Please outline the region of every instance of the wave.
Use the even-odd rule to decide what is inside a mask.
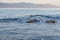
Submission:
[[[53,20],[60,21],[60,16],[50,15],[26,15],[28,16],[14,18],[0,18],[0,23],[4,22],[8,23],[9,22],[15,22],[24,23],[28,23],[28,21],[32,21],[32,23],[36,23],[36,22],[40,23],[44,23],[48,20]]]

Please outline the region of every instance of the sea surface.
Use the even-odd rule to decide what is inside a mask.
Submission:
[[[39,23],[27,23],[13,22],[14,21],[10,22],[3,22],[5,21],[2,22],[0,21],[0,40],[60,40],[60,23],[52,24],[48,24],[40,22],[42,23],[37,22]],[[50,8],[45,9],[47,8],[42,8],[38,9],[37,7],[36,9],[34,8],[29,9],[31,8],[13,8],[15,9],[11,8],[0,8],[0,20],[2,19],[11,18],[18,18],[22,17],[22,21],[23,19],[24,21],[23,16],[24,18],[28,15],[48,15],[48,16],[52,15],[53,16],[54,15],[60,17],[60,8],[53,8],[55,9],[52,8],[48,9]],[[44,18],[43,20],[45,20]],[[58,21],[60,21],[59,19]],[[8,21],[9,21],[9,20],[8,19]]]

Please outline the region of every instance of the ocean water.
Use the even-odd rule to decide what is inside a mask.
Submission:
[[[43,24],[37,23],[25,23],[15,22],[11,21],[13,22],[0,22],[0,40],[60,40],[60,24],[59,23],[55,24],[51,24],[41,23]],[[10,8],[12,9],[8,8],[1,8],[0,11],[0,20],[3,19],[10,18],[14,18],[26,17],[26,15],[54,15],[59,17],[60,15],[59,16],[60,12],[60,9],[56,9],[58,8],[55,9],[51,9],[53,8],[49,9],[36,9],[32,8],[34,9],[31,9],[27,8],[29,9],[25,8],[15,8],[17,9]],[[21,19],[24,20],[23,18]],[[44,20],[45,20],[45,19],[44,18]],[[59,21],[60,21],[60,20],[59,19]]]
[[[53,8],[49,8],[51,9],[47,8],[48,9],[42,8],[44,9],[40,8],[41,9],[35,8],[37,9],[31,8],[32,9],[28,8],[0,8],[0,18],[3,17],[18,17],[26,15],[54,15],[58,14],[59,16],[60,12],[60,9],[58,8],[54,8],[56,9]]]

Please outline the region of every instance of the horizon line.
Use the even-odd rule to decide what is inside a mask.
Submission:
[[[15,2],[18,3],[29,3],[27,2]],[[44,4],[42,3],[30,3],[33,4]],[[45,3],[45,4],[49,5],[53,5],[55,4],[49,4]],[[6,2],[0,2],[1,3],[8,3]],[[58,5],[54,5],[56,6],[58,6]],[[8,4],[10,4],[9,2]],[[11,2],[11,4],[12,4],[12,3]],[[60,8],[60,5],[59,6]]]

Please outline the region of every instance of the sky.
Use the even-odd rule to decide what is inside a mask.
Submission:
[[[60,6],[60,0],[0,0],[0,2],[7,3],[15,3],[24,2],[29,3],[40,4],[50,4]]]

